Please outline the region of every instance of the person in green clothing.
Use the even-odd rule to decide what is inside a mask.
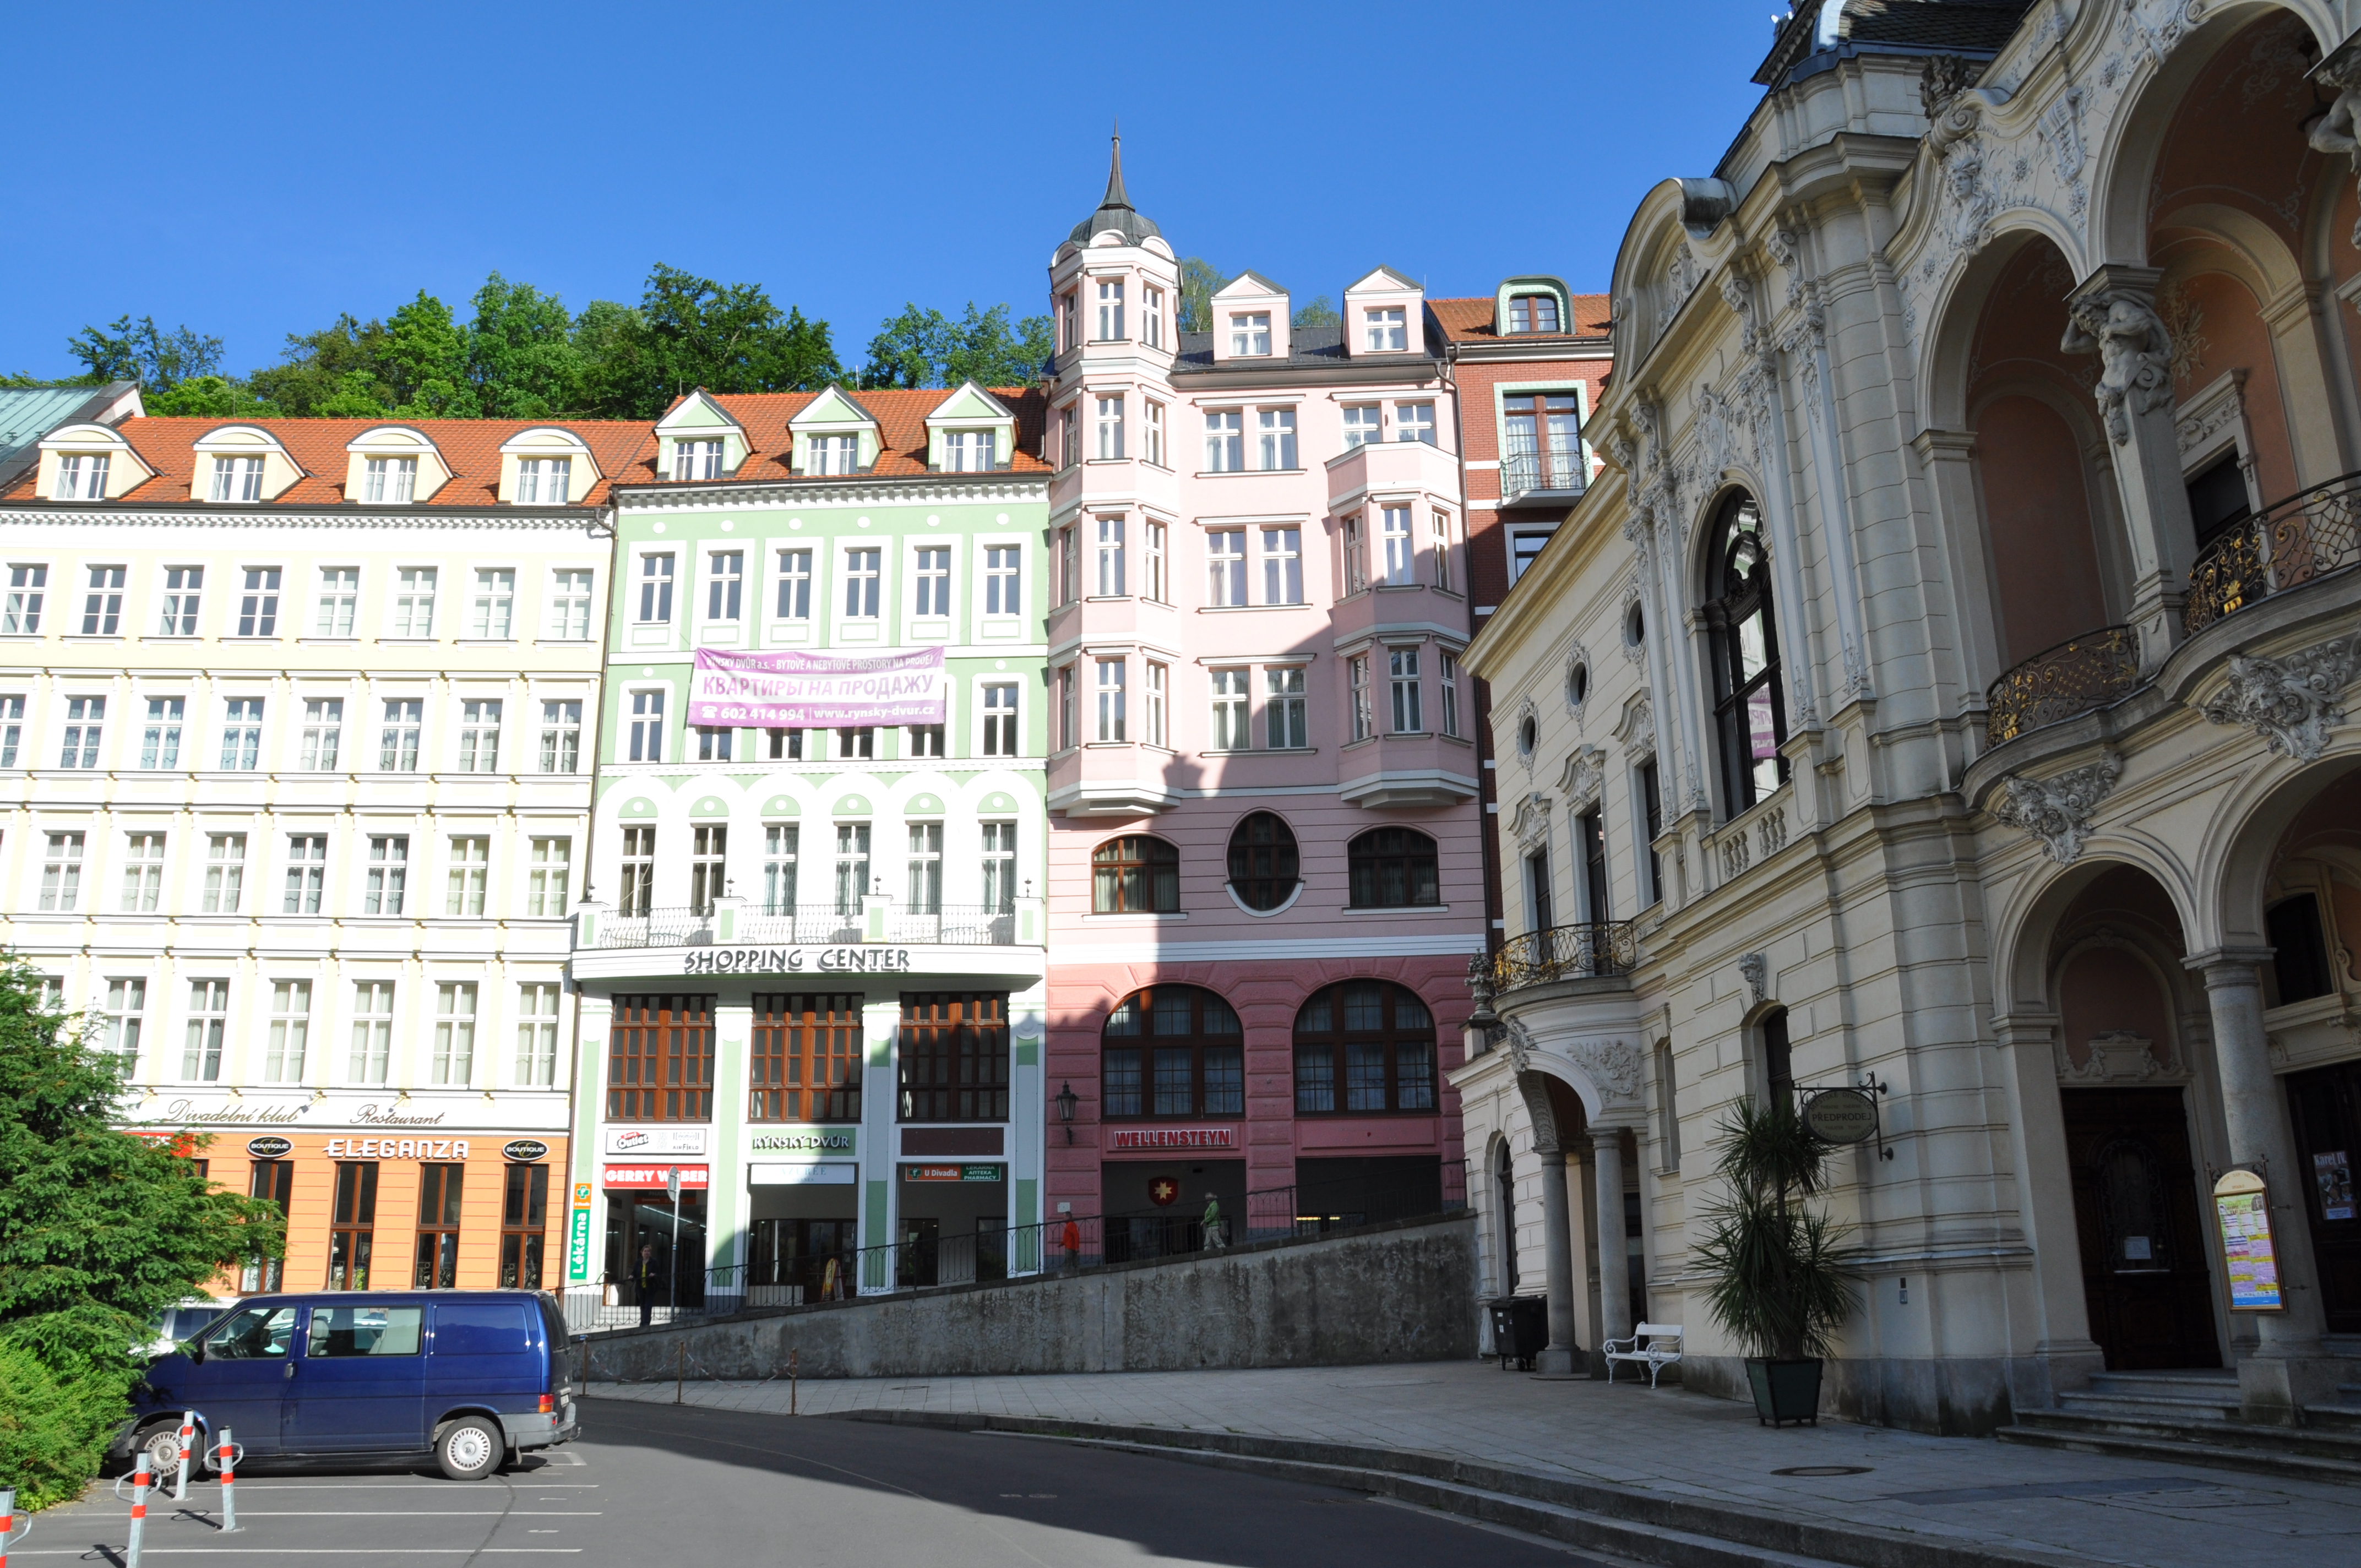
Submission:
[[[1223,1218],[1216,1195],[1209,1190],[1202,1219],[1202,1245],[1205,1249],[1217,1249],[1225,1245]]]

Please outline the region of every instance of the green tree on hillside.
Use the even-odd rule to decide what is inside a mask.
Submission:
[[[1290,324],[1296,328],[1318,325],[1340,325],[1344,320],[1329,296],[1323,294],[1292,312]]]
[[[1199,257],[1183,258],[1180,267],[1180,289],[1177,317],[1178,330],[1190,333],[1210,332],[1213,328],[1212,296],[1233,280],[1231,276],[1222,272]]]
[[[35,1508],[75,1493],[95,1470],[140,1366],[135,1350],[154,1316],[244,1257],[280,1254],[284,1229],[274,1205],[213,1190],[191,1160],[203,1141],[186,1134],[165,1145],[113,1128],[126,1064],[94,1048],[80,1019],[44,1009],[33,972],[14,956],[0,956],[0,1467]]]
[[[807,320],[793,306],[783,313],[759,284],[722,284],[658,263],[652,270],[637,309],[603,313],[596,302],[584,315],[587,329],[596,313],[597,353],[587,354],[579,411],[610,418],[651,419],[697,386],[717,393],[813,390],[843,378],[826,323]]]
[[[542,293],[527,283],[511,283],[495,271],[474,296],[475,316],[467,331],[469,371],[484,415],[500,418],[544,419],[572,407],[584,371],[584,355],[566,309],[557,296]]]
[[[166,389],[186,378],[218,373],[225,345],[219,337],[202,336],[184,324],[168,333],[158,327],[152,316],[143,316],[136,323],[127,313],[106,327],[86,326],[69,342],[69,353],[85,367],[85,379],[93,384],[124,379],[139,379],[146,388]]]

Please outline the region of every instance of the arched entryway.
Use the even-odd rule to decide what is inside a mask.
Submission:
[[[2129,865],[2103,868],[2075,894],[2049,938],[2048,969],[2059,1022],[2058,1086],[2089,1329],[2110,1371],[2221,1366],[2224,1346],[2214,1310],[2216,1263],[2203,1220],[2204,1164],[2198,1152],[2195,1062],[2204,1040],[2204,999],[2181,967],[2187,946],[2170,898],[2147,872]]]

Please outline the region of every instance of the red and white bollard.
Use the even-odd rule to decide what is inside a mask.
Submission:
[[[220,1431],[217,1454],[222,1491],[222,1534],[237,1531],[235,1515],[234,1494],[236,1451],[230,1429],[225,1427]],[[5,1568],[5,1563],[0,1563],[0,1568]]]
[[[183,1420],[178,1431],[178,1473],[174,1494],[174,1501],[185,1501],[188,1476],[195,1432],[194,1411],[184,1411]]]
[[[9,1546],[17,1533],[15,1506],[15,1489],[0,1486],[0,1568],[5,1568]]]
[[[137,1568],[139,1563],[147,1509],[147,1496],[151,1481],[148,1456],[143,1448],[137,1462],[125,1568]]]

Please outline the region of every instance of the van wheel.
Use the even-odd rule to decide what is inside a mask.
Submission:
[[[486,1418],[467,1416],[446,1427],[436,1442],[436,1455],[439,1465],[449,1479],[464,1481],[478,1480],[491,1475],[500,1465],[505,1454],[505,1438],[501,1431]]]
[[[178,1420],[155,1424],[137,1435],[133,1451],[135,1464],[138,1453],[144,1450],[148,1459],[152,1485],[167,1485],[177,1475],[179,1458]],[[195,1442],[197,1446],[202,1446],[203,1439],[201,1435]],[[197,1456],[192,1453],[192,1465]]]

